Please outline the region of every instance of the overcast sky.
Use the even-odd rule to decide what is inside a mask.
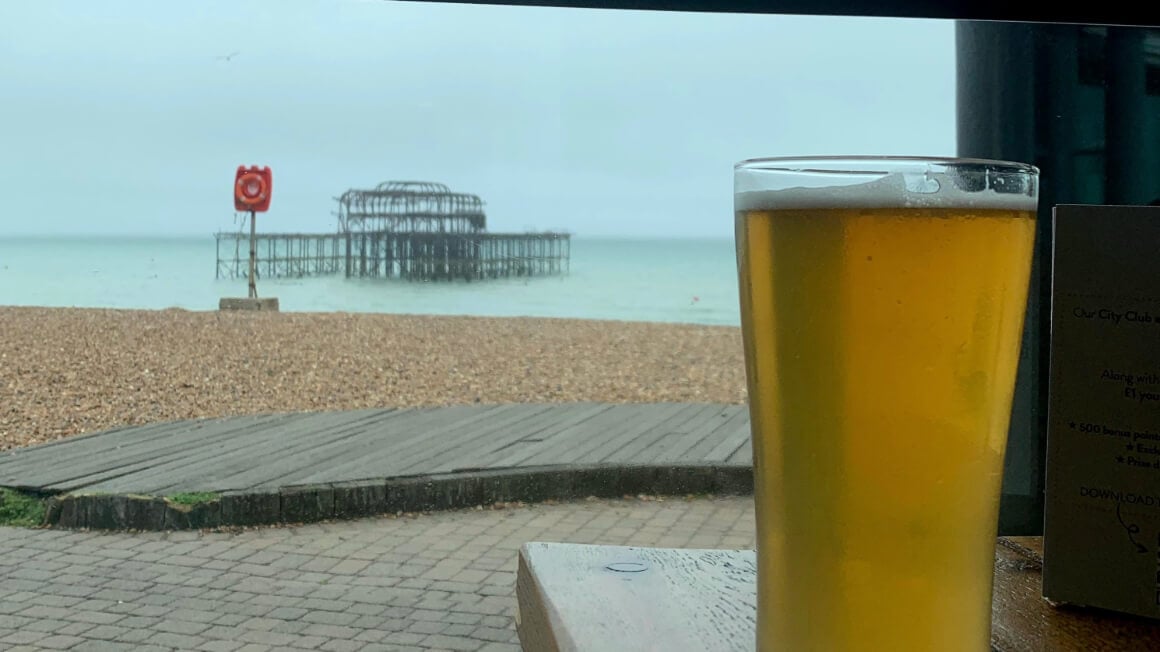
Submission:
[[[954,33],[951,21],[696,14],[368,1],[114,1],[0,0],[0,234],[207,234],[234,226],[231,186],[237,164],[270,165],[274,171],[274,203],[258,224],[261,231],[334,231],[335,195],[388,180],[435,180],[486,200],[490,231],[565,228],[579,235],[732,236],[732,163],[753,156],[816,154],[954,154]]]

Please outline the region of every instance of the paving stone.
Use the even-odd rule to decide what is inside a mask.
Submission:
[[[359,619],[358,615],[349,613],[326,611],[309,611],[302,618],[304,622],[337,625],[349,625]]]
[[[319,649],[329,652],[359,652],[366,644],[358,641],[342,639],[332,639],[321,645]]]
[[[421,641],[422,645],[434,648],[470,652],[474,652],[479,646],[479,642],[469,638],[456,636],[441,635],[437,634],[429,636]]]
[[[70,636],[80,636],[93,629],[95,625],[85,622],[71,622],[56,630],[54,634]]]
[[[192,635],[198,634],[210,628],[210,624],[172,619],[163,619],[156,623],[152,628],[158,631],[181,634]]]
[[[157,631],[150,638],[146,639],[147,643],[173,648],[186,650],[195,649],[205,642],[206,639],[199,637],[161,631]]]
[[[79,644],[84,642],[84,639],[75,636],[61,635],[55,634],[36,641],[36,646],[42,648],[54,650],[65,650],[70,649]]]
[[[271,619],[290,620],[297,620],[311,611],[307,609],[292,607],[278,607],[269,612],[266,617]]]
[[[647,536],[663,547],[696,537],[737,548],[753,547],[752,498],[732,498],[671,502],[605,501],[543,505],[523,509],[444,512],[413,518],[386,518],[228,532],[118,533],[0,528],[0,575],[7,567],[22,568],[29,558],[45,562],[0,583],[0,648],[144,650],[201,650],[205,652],[257,652],[270,649],[357,650],[475,650],[491,652],[520,652],[513,622],[516,557],[521,544],[532,539],[635,546],[634,537]]]
[[[31,644],[50,635],[43,632],[38,632],[27,630],[19,630],[11,632],[0,638],[0,643],[3,643],[6,647],[14,645]]]
[[[132,643],[87,639],[69,649],[81,652],[136,652],[141,648],[136,644]]]
[[[406,631],[421,634],[433,634],[440,633],[446,629],[449,625],[440,622],[428,621],[413,621]]]
[[[246,644],[238,641],[233,641],[215,640],[205,642],[197,649],[204,652],[234,652]]]

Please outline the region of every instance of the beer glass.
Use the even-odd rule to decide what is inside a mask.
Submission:
[[[768,652],[990,651],[991,594],[1001,480],[1035,236],[1038,170],[1028,165],[984,160],[917,158],[826,157],[754,159],[735,166],[735,212],[742,323],[754,457],[758,571],[758,650]]]

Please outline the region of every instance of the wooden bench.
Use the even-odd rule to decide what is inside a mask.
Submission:
[[[755,554],[751,551],[643,548],[529,542],[520,550],[517,583],[517,629],[524,652],[592,652],[653,650],[671,652],[753,651],[755,647]],[[997,541],[993,609],[992,649],[997,652],[1127,652],[1160,650],[1160,622],[1102,611],[1052,606],[1041,597],[1042,540],[1037,537],[1003,537]]]

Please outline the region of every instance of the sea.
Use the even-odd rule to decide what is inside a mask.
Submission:
[[[346,278],[342,275],[291,279],[258,279],[258,296],[277,297],[282,312],[340,312],[569,318],[724,325],[740,324],[735,248],[732,239],[623,239],[573,236],[569,272],[559,276],[463,282],[412,282],[396,280]],[[137,309],[179,308],[196,311],[216,310],[220,298],[247,296],[247,280],[216,278],[216,241],[212,235],[202,237],[0,237],[0,305]]]

